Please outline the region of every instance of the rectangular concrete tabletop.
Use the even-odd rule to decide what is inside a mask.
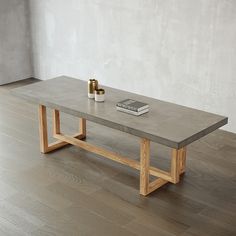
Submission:
[[[144,138],[150,139],[152,141],[177,149],[181,148],[206,135],[224,125],[228,123],[228,118],[218,115],[190,108],[159,100],[127,92],[104,86],[106,93],[105,103],[98,103],[93,100],[87,98],[87,82],[65,76],[61,76],[56,78],[36,83],[15,89],[11,92],[16,95],[29,101],[49,107],[96,123]],[[150,108],[149,112],[140,116],[135,116],[117,111],[116,108],[116,103],[127,98],[137,100],[149,104]]]

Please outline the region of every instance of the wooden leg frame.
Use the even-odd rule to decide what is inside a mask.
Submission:
[[[186,147],[179,149],[173,149],[172,151],[171,168],[170,172],[164,171],[155,167],[150,166],[150,140],[145,138],[141,138],[140,152],[140,162],[120,155],[116,153],[88,143],[82,140],[86,137],[86,120],[80,117],[79,133],[72,136],[66,135],[61,133],[60,128],[60,114],[58,110],[53,110],[53,137],[59,141],[49,144],[48,141],[47,118],[46,111],[46,107],[42,105],[39,105],[39,123],[40,145],[40,149],[42,153],[47,153],[60,148],[69,144],[75,145],[86,150],[102,156],[117,162],[131,167],[140,171],[140,194],[145,196],[167,183],[170,182],[175,184],[179,182],[180,175],[185,172],[186,152]],[[149,181],[149,176],[152,175],[158,178],[152,182]]]

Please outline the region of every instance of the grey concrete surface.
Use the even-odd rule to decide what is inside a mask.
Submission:
[[[0,0],[0,85],[23,79],[25,79],[33,76],[32,64],[31,59],[31,45],[30,24],[28,0]]]
[[[70,0],[66,1],[50,0],[30,0],[34,61],[35,76],[40,79],[49,79],[61,75],[66,75],[81,78],[85,80],[94,76],[103,84],[116,88],[199,109],[229,116],[229,124],[223,128],[232,132],[236,132],[236,45],[236,0],[230,0],[82,0]]]
[[[141,137],[147,138],[155,142],[174,148],[180,148],[187,145],[226,124],[227,124],[228,118],[221,116],[186,107],[135,94],[103,86],[106,92],[106,99],[104,103],[98,103],[93,100],[87,98],[87,82],[65,76],[60,77],[44,81],[18,88],[12,90],[12,93],[21,97],[29,101],[47,106],[75,116],[81,117],[99,124]],[[116,110],[116,103],[126,98],[129,98],[144,102],[149,104],[150,108],[149,112],[138,117],[123,113]]]

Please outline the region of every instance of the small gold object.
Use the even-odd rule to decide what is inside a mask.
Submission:
[[[94,94],[96,89],[98,89],[98,81],[94,79],[89,79],[88,84],[88,97],[90,98],[94,98],[95,96]]]

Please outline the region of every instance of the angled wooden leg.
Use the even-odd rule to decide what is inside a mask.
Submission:
[[[82,138],[86,138],[86,119],[82,118],[80,118],[79,123],[79,130],[80,134],[84,137]]]
[[[42,105],[39,105],[39,128],[40,144],[40,150],[42,153],[46,153],[47,152],[48,144],[48,137],[47,122],[46,107]]]
[[[140,156],[140,194],[145,196],[146,195],[148,194],[149,190],[149,175],[150,157],[150,140],[143,138],[142,140],[141,138]]]

